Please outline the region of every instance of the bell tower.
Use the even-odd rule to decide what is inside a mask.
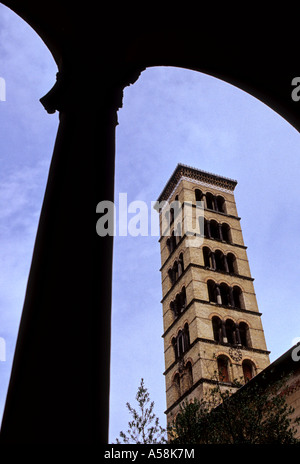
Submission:
[[[215,382],[235,390],[232,383],[235,378],[247,381],[269,365],[269,353],[267,349],[260,314],[258,308],[251,274],[234,197],[234,191],[237,181],[199,170],[179,163],[158,199],[157,207],[160,215],[160,236],[162,299],[164,334],[165,375],[167,410],[167,423],[174,418],[182,401],[202,397],[205,391]]]

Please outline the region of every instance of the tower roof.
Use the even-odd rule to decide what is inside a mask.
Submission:
[[[233,191],[236,185],[237,185],[237,181],[226,177],[211,173],[180,163],[179,163],[175,169],[157,200],[159,202],[163,200],[167,200],[170,196],[178,182],[183,177],[191,179],[208,184],[215,185],[216,187],[223,188]]]

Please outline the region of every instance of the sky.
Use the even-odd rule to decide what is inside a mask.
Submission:
[[[119,193],[126,193],[128,201],[143,200],[148,205],[150,218],[151,202],[156,200],[179,162],[238,181],[235,196],[255,289],[271,362],[291,347],[300,336],[298,281],[300,266],[299,228],[300,190],[298,176],[300,170],[299,133],[276,113],[255,98],[233,86],[208,75],[178,68],[157,67],[145,70],[136,83],[125,89],[123,105],[118,114],[119,125],[116,130],[116,167],[115,190],[117,206]],[[6,342],[6,361],[0,361],[0,418],[3,410],[38,221],[58,124],[58,114],[48,115],[38,100],[54,85],[57,69],[52,56],[36,33],[10,10],[0,4],[0,75],[6,82],[6,100],[0,102],[0,335]],[[165,400],[162,307],[159,236],[147,236],[116,236],[114,246],[111,366],[110,422],[110,442],[114,442],[121,430],[126,431],[129,418],[126,402],[136,405],[135,396],[142,377],[155,405],[154,411],[165,427]]]

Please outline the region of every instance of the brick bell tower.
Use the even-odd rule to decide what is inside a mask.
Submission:
[[[248,380],[269,365],[269,353],[267,349],[260,314],[258,308],[241,228],[233,193],[237,183],[236,181],[180,164],[179,163],[158,199],[158,208],[160,215],[160,234],[162,298],[164,333],[165,377],[167,409],[167,422],[172,422],[183,400],[191,401],[195,398],[201,398],[206,390],[217,381],[226,388],[231,387],[234,379]],[[168,207],[174,201],[173,205],[181,205],[181,209]],[[192,222],[185,220],[186,217],[194,217]],[[192,223],[194,237],[190,236]],[[165,228],[169,220],[169,231]]]

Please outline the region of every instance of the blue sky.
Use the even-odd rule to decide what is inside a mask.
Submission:
[[[300,263],[300,248],[298,244],[300,200],[298,174],[300,167],[298,132],[277,114],[253,97],[230,85],[207,75],[181,69],[164,67],[148,69],[142,73],[138,81],[124,91],[123,108],[119,110],[116,145],[116,201],[119,193],[127,193],[128,201],[143,200],[150,206],[156,200],[178,162],[238,180],[235,195],[252,274],[268,347],[273,361],[291,347],[295,338],[300,337],[298,282]],[[4,6],[0,6],[0,76],[6,80],[6,101],[0,103],[0,335],[6,342],[6,362],[0,362],[0,414],[2,414],[38,220],[58,123],[58,114],[48,115],[38,101],[55,83],[56,65],[41,39],[19,18]],[[162,320],[159,242],[157,236],[133,237],[115,237],[114,258],[110,419],[110,440],[114,441],[120,430],[126,430],[129,418],[125,403],[135,404],[135,395],[142,376],[155,404],[155,411],[164,426],[165,395]]]

